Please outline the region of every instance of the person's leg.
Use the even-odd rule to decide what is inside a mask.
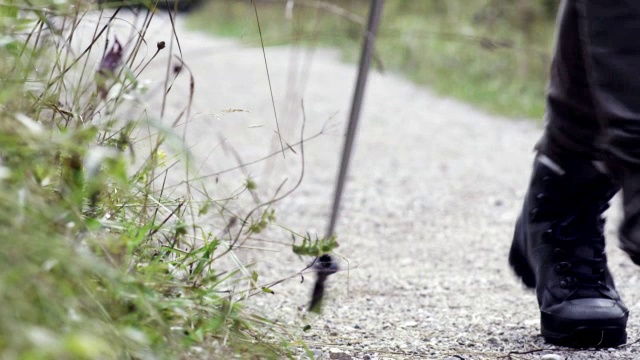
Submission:
[[[556,40],[554,54],[550,70],[549,84],[547,90],[546,125],[544,135],[536,147],[539,152],[557,161],[567,158],[571,161],[577,157],[592,161],[596,158],[601,151],[599,147],[602,127],[598,121],[592,97],[585,66],[579,29],[577,9],[573,0],[566,0],[561,3],[557,19]]]
[[[583,53],[580,15],[575,0],[562,2],[558,20],[558,37],[551,71],[547,102],[547,124],[545,132],[537,147],[538,153],[522,212],[517,222],[509,259],[511,265],[527,286],[535,287],[541,313],[541,331],[546,340],[556,344],[571,346],[615,346],[626,342],[627,309],[621,302],[606,264],[602,214],[618,188],[609,175],[600,171],[593,163],[601,157],[600,139],[602,132],[596,114]]]
[[[604,142],[608,156],[608,165],[623,189],[624,219],[620,229],[620,238],[621,246],[636,264],[640,265],[640,41],[640,3],[634,0],[580,0],[577,7],[583,20],[581,30],[585,35],[585,48],[586,62],[595,106],[604,130]]]

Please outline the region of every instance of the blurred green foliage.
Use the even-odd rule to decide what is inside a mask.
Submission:
[[[554,24],[557,2],[553,0],[534,1],[524,0],[386,0],[377,45],[377,64],[384,69],[402,73],[417,82],[429,85],[442,95],[451,96],[478,106],[491,112],[508,116],[541,119],[544,111],[544,94],[553,40]],[[325,0],[321,1],[301,0],[265,0],[256,2],[263,37],[266,45],[293,44],[332,46],[341,48],[346,59],[353,61],[357,59],[370,1],[364,0]],[[211,32],[217,35],[235,37],[254,45],[260,45],[255,13],[250,1],[209,1],[189,16],[191,29]],[[287,2],[294,7],[287,8]]]
[[[84,26],[85,34],[98,34],[103,25],[96,21],[98,14],[105,21],[116,16],[118,9],[95,14],[88,3],[59,1],[46,12],[25,2],[16,1],[0,5],[0,201],[0,359],[137,359],[215,357],[278,358],[287,351],[290,337],[280,338],[275,324],[243,309],[236,296],[220,290],[228,281],[250,283],[255,293],[257,275],[244,278],[236,268],[221,276],[213,261],[222,256],[218,248],[222,241],[212,233],[204,231],[184,205],[191,199],[168,198],[152,179],[168,171],[164,161],[163,143],[173,132],[153,119],[139,119],[147,111],[136,102],[146,91],[138,80],[151,58],[135,57],[141,46],[131,46],[132,51],[120,51],[118,41],[100,36],[87,51],[76,51],[71,35]],[[276,218],[272,209],[254,219],[247,215],[245,222],[259,222],[261,232]],[[146,150],[134,150],[142,121]],[[130,39],[119,39],[135,45],[145,41],[133,31]],[[264,331],[270,331],[270,339],[264,339]],[[192,211],[205,211],[196,204]],[[91,57],[92,51],[104,55]],[[182,152],[176,158],[189,156]]]

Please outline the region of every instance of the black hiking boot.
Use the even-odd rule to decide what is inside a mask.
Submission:
[[[603,212],[608,208],[609,201],[619,189],[608,176],[599,172],[590,161],[578,161],[563,169],[542,155],[535,161],[533,173],[522,212],[517,222],[508,262],[527,287],[535,288],[541,313],[541,332],[547,342],[557,345],[582,348],[587,347],[614,347],[625,343],[627,339],[626,326],[628,311],[616,291],[613,279],[607,266],[603,228],[604,224]]]

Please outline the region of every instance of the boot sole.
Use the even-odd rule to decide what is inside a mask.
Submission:
[[[547,330],[542,323],[542,334],[546,342],[555,345],[576,348],[610,348],[622,345],[627,342],[627,333],[624,327],[615,326],[601,327],[594,327],[586,326],[576,328],[573,332],[566,334],[560,334]]]

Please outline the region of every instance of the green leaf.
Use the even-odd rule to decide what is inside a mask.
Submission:
[[[271,289],[267,287],[263,287],[261,288],[263,292],[271,294],[275,294],[275,292]]]
[[[303,241],[301,245],[292,245],[292,251],[296,254],[300,256],[320,256],[320,255],[332,252],[338,245],[335,235],[328,238],[326,238],[311,240],[310,235],[303,237]]]
[[[102,225],[99,220],[92,218],[86,218],[85,220],[85,224],[88,230],[92,231],[96,231],[102,228]]]
[[[198,214],[199,216],[206,215],[208,212],[210,208],[211,202],[208,200],[206,200],[204,204],[199,208]]]
[[[3,3],[0,7],[0,17],[6,18],[9,19],[17,19],[18,13],[19,15],[19,10],[17,5],[15,5]]]
[[[204,252],[202,256],[198,261],[196,268],[193,273],[193,278],[201,274],[207,264],[211,263],[210,259],[218,245],[220,243],[218,239],[215,239],[210,242],[204,247]]]

